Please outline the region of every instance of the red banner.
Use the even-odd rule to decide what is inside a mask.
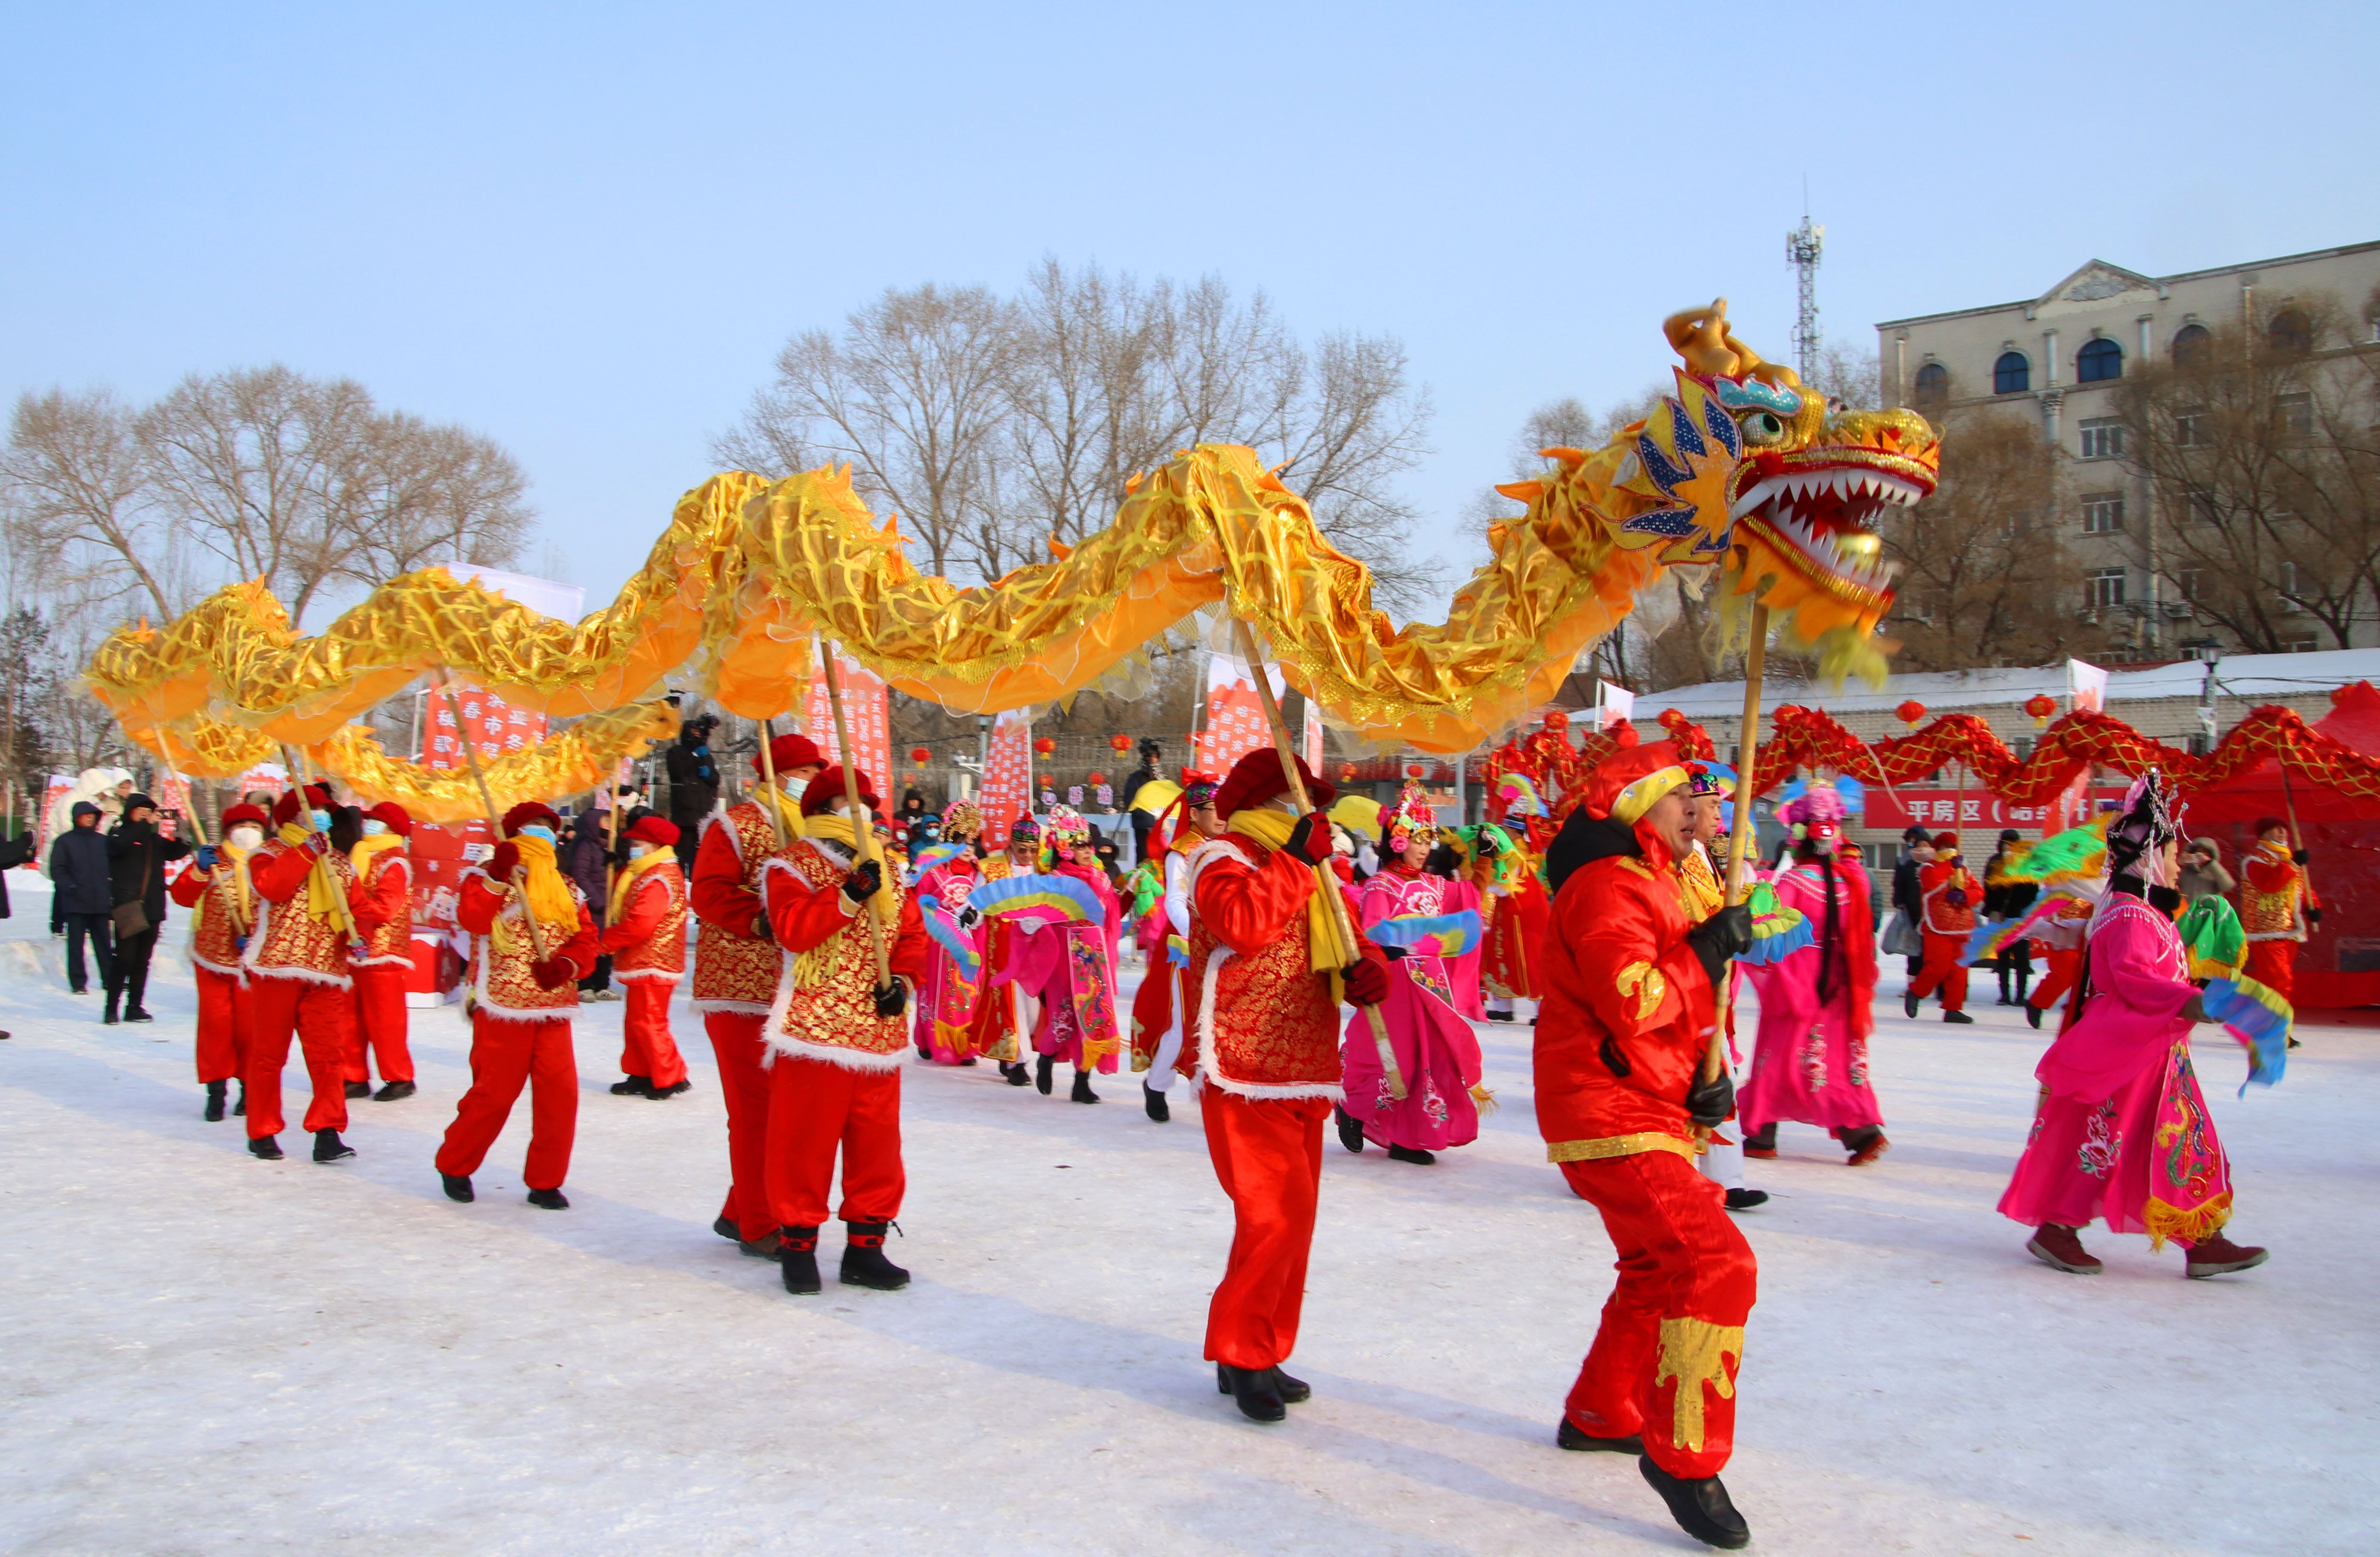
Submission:
[[[1956,788],[1901,788],[1890,791],[1877,784],[1866,788],[1863,824],[1865,827],[1899,830],[1912,825],[1948,829],[1957,827],[1998,829],[2010,827],[2039,830],[2045,837],[2075,824],[2060,819],[2058,803],[2021,805],[1996,797],[1978,785],[1971,785],[1962,795]],[[2095,815],[2096,802],[2120,803],[2125,791],[2121,788],[2091,791]]]
[[[1271,744],[1272,737],[1247,666],[1236,658],[1213,653],[1208,661],[1208,689],[1201,729],[1191,735],[1192,766],[1219,776],[1227,775],[1234,764],[1250,751]],[[1281,689],[1277,670],[1271,672],[1277,698]]]
[[[898,776],[892,770],[888,684],[855,660],[838,654],[836,664],[844,713],[861,768],[875,784],[888,812],[896,801],[891,787]],[[804,730],[832,764],[842,762],[842,751],[836,740],[832,708],[823,675],[808,680]]]
[[[982,815],[986,838],[1004,836],[1009,827],[1026,810],[1031,762],[1031,725],[1025,710],[1000,713],[990,733],[978,805]]]
[[[454,712],[457,704],[475,753],[482,762],[544,739],[548,721],[543,714],[512,706],[494,694],[458,682],[452,688],[453,703],[443,692],[433,689],[426,694],[427,738],[419,759],[423,766],[438,770],[459,769],[467,766]],[[413,887],[412,923],[418,928],[449,932],[455,927],[455,909],[462,871],[492,851],[492,831],[484,819],[452,825],[416,823],[409,840]]]

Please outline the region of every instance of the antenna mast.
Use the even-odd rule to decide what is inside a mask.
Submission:
[[[1807,186],[1805,178],[1804,215],[1800,227],[1787,235],[1787,260],[1798,271],[1799,308],[1793,336],[1798,372],[1804,382],[1815,382],[1822,337],[1815,291],[1815,274],[1823,251],[1824,227],[1813,223],[1808,213]]]

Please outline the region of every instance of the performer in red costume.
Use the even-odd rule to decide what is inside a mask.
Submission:
[[[460,1202],[476,1199],[471,1178],[504,1127],[525,1082],[531,1090],[532,1130],[523,1172],[528,1203],[550,1211],[568,1208],[561,1189],[568,1168],[578,1102],[571,1017],[580,1002],[577,982],[590,973],[598,955],[598,935],[578,887],[558,870],[555,849],[561,818],[541,802],[514,806],[502,819],[505,838],[481,869],[466,871],[459,888],[456,923],[474,937],[469,969],[472,1080],[434,1158],[446,1195]],[[544,958],[524,918],[532,912],[542,934]]]
[[[349,859],[330,847],[327,838],[333,796],[318,783],[285,792],[272,812],[278,833],[248,859],[249,876],[261,906],[241,961],[249,980],[250,1043],[244,1067],[249,1148],[262,1160],[279,1160],[285,1155],[275,1138],[283,1127],[281,1080],[294,1033],[313,1089],[303,1124],[314,1136],[314,1160],[328,1163],[354,1156],[338,1133],[347,1125],[344,1069],[354,1020],[348,958],[350,940],[338,903],[344,898],[349,915],[360,914],[366,899]]]
[[[1753,1252],[1725,1210],[1721,1187],[1695,1170],[1696,1130],[1719,1125],[1734,1104],[1729,1075],[1702,1076],[1715,1021],[1714,990],[1751,937],[1750,912],[1739,904],[1694,923],[1685,908],[1675,864],[1692,850],[1694,827],[1688,768],[1670,742],[1620,749],[1592,770],[1582,804],[1565,823],[1548,855],[1554,899],[1535,1052],[1536,1114],[1548,1153],[1576,1194],[1597,1206],[1618,1253],[1619,1278],[1567,1403],[1557,1441],[1566,1449],[1631,1452],[1683,1530],[1708,1544],[1733,1549],[1750,1539],[1718,1477],[1732,1450],[1736,1375],[1757,1278]]]
[[[1200,841],[1186,863],[1191,907],[1183,1064],[1204,1087],[1202,1112],[1211,1161],[1236,1215],[1227,1272],[1211,1299],[1205,1356],[1217,1364],[1219,1385],[1251,1420],[1278,1421],[1311,1390],[1279,1369],[1294,1347],[1317,1208],[1324,1126],[1341,1094],[1340,1002],[1376,1006],[1389,992],[1385,958],[1356,930],[1352,960],[1340,964],[1337,923],[1317,870],[1332,857],[1332,833],[1326,816],[1294,815],[1277,752],[1264,747],[1241,758],[1213,799],[1225,836]],[[1336,791],[1299,766],[1312,804],[1327,809]]]
[[[251,995],[239,965],[245,942],[257,924],[260,904],[249,873],[249,862],[261,844],[267,814],[253,804],[237,804],[222,813],[220,844],[199,850],[195,863],[170,885],[173,901],[194,911],[189,947],[198,995],[196,1057],[198,1078],[206,1092],[205,1119],[217,1123],[225,1117],[227,1082],[243,1076],[252,1021]],[[236,1112],[245,1115],[245,1080]]]
[[[621,1066],[626,1079],[610,1088],[613,1093],[664,1100],[690,1091],[687,1070],[668,1023],[668,1006],[686,964],[688,888],[674,854],[678,827],[659,815],[645,815],[620,835],[630,858],[613,882],[601,948],[613,958],[612,975],[626,988]]]
[[[361,943],[353,950],[355,1026],[344,1072],[349,1097],[363,1095],[369,1089],[368,1050],[383,1083],[373,1101],[395,1101],[416,1094],[415,1069],[409,1052],[406,982],[412,966],[410,925],[412,885],[407,845],[412,826],[409,815],[396,803],[382,802],[364,815],[361,838],[348,852],[368,897],[357,918]]]
[[[1934,837],[1935,860],[1919,871],[1924,960],[1918,975],[1909,985],[1903,996],[1904,1014],[1914,1019],[1924,997],[1940,990],[1945,1023],[1971,1025],[1973,1020],[1963,1011],[1969,975],[1963,959],[1969,933],[1973,930],[1982,888],[1960,858],[1960,842],[1956,832],[1944,832]]]
[[[789,844],[802,836],[800,799],[825,765],[816,746],[805,736],[787,733],[771,741],[770,756],[778,788],[757,783],[751,799],[716,810],[703,824],[689,893],[698,925],[691,998],[714,1049],[727,1120],[731,1185],[713,1231],[738,1241],[743,1253],[770,1260],[778,1257],[777,1225],[764,1182],[771,1090],[762,1030],[776,991],[781,961],[758,890],[761,870],[781,845],[769,815],[773,811]]]
[[[2248,947],[2244,973],[2293,1003],[2294,965],[2299,947],[2321,919],[2321,910],[2302,870],[2309,858],[2305,849],[2294,848],[2290,826],[2281,818],[2265,817],[2255,823],[2257,845],[2242,861],[2240,915]]]
[[[930,964],[932,948],[917,903],[881,862],[860,858],[855,827],[868,823],[848,814],[844,771],[827,767],[809,786],[803,802],[804,840],[770,861],[763,876],[763,898],[783,963],[766,1036],[771,1052],[766,1192],[783,1227],[780,1256],[783,1285],[790,1294],[814,1294],[822,1288],[815,1255],[819,1230],[827,1219],[839,1151],[844,1195],[836,1213],[847,1231],[839,1280],[887,1292],[905,1286],[910,1275],[883,1255],[883,1237],[900,1210],[905,1188],[900,1133],[901,1069],[909,1043],[905,1013]],[[886,939],[892,982],[878,984],[873,938]],[[872,810],[879,800],[864,772],[855,775],[863,804]]]

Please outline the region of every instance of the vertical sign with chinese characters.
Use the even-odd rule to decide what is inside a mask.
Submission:
[[[879,796],[891,804],[892,778],[888,686],[881,679],[849,657],[837,653],[836,664],[844,713],[862,771],[878,786]],[[823,676],[811,676],[807,684],[804,729],[832,764],[844,760],[836,738],[832,707]]]
[[[1204,728],[1191,736],[1194,767],[1220,776],[1227,775],[1234,763],[1252,750],[1269,745],[1272,740],[1249,668],[1237,658],[1215,652],[1209,656]],[[1277,666],[1267,666],[1276,698],[1281,694],[1283,684]]]
[[[987,837],[1001,835],[1027,809],[1030,778],[1031,734],[1029,708],[998,714],[990,736],[979,803]]]

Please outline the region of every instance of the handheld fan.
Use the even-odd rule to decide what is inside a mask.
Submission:
[[[1071,876],[1033,875],[1005,878],[977,887],[968,897],[968,904],[986,917],[1036,917],[1050,923],[1103,923],[1104,910],[1091,888]]]
[[[1753,911],[1754,937],[1752,947],[1739,956],[1738,961],[1754,966],[1773,965],[1794,952],[1815,944],[1815,935],[1803,914],[1782,904],[1771,885],[1764,882],[1755,886],[1745,904]]]
[[[2249,1083],[2272,1086],[2285,1075],[2288,1035],[2293,1021],[2293,1007],[2277,992],[2253,979],[2219,977],[2210,980],[2202,993],[2202,1005],[2208,1018],[2220,1023],[2249,1050],[2250,1070],[2239,1092],[2243,1097]]]
[[[1449,914],[1403,916],[1386,920],[1367,928],[1365,933],[1376,945],[1399,947],[1417,956],[1459,957],[1479,946],[1484,934],[1477,911],[1464,910]]]

